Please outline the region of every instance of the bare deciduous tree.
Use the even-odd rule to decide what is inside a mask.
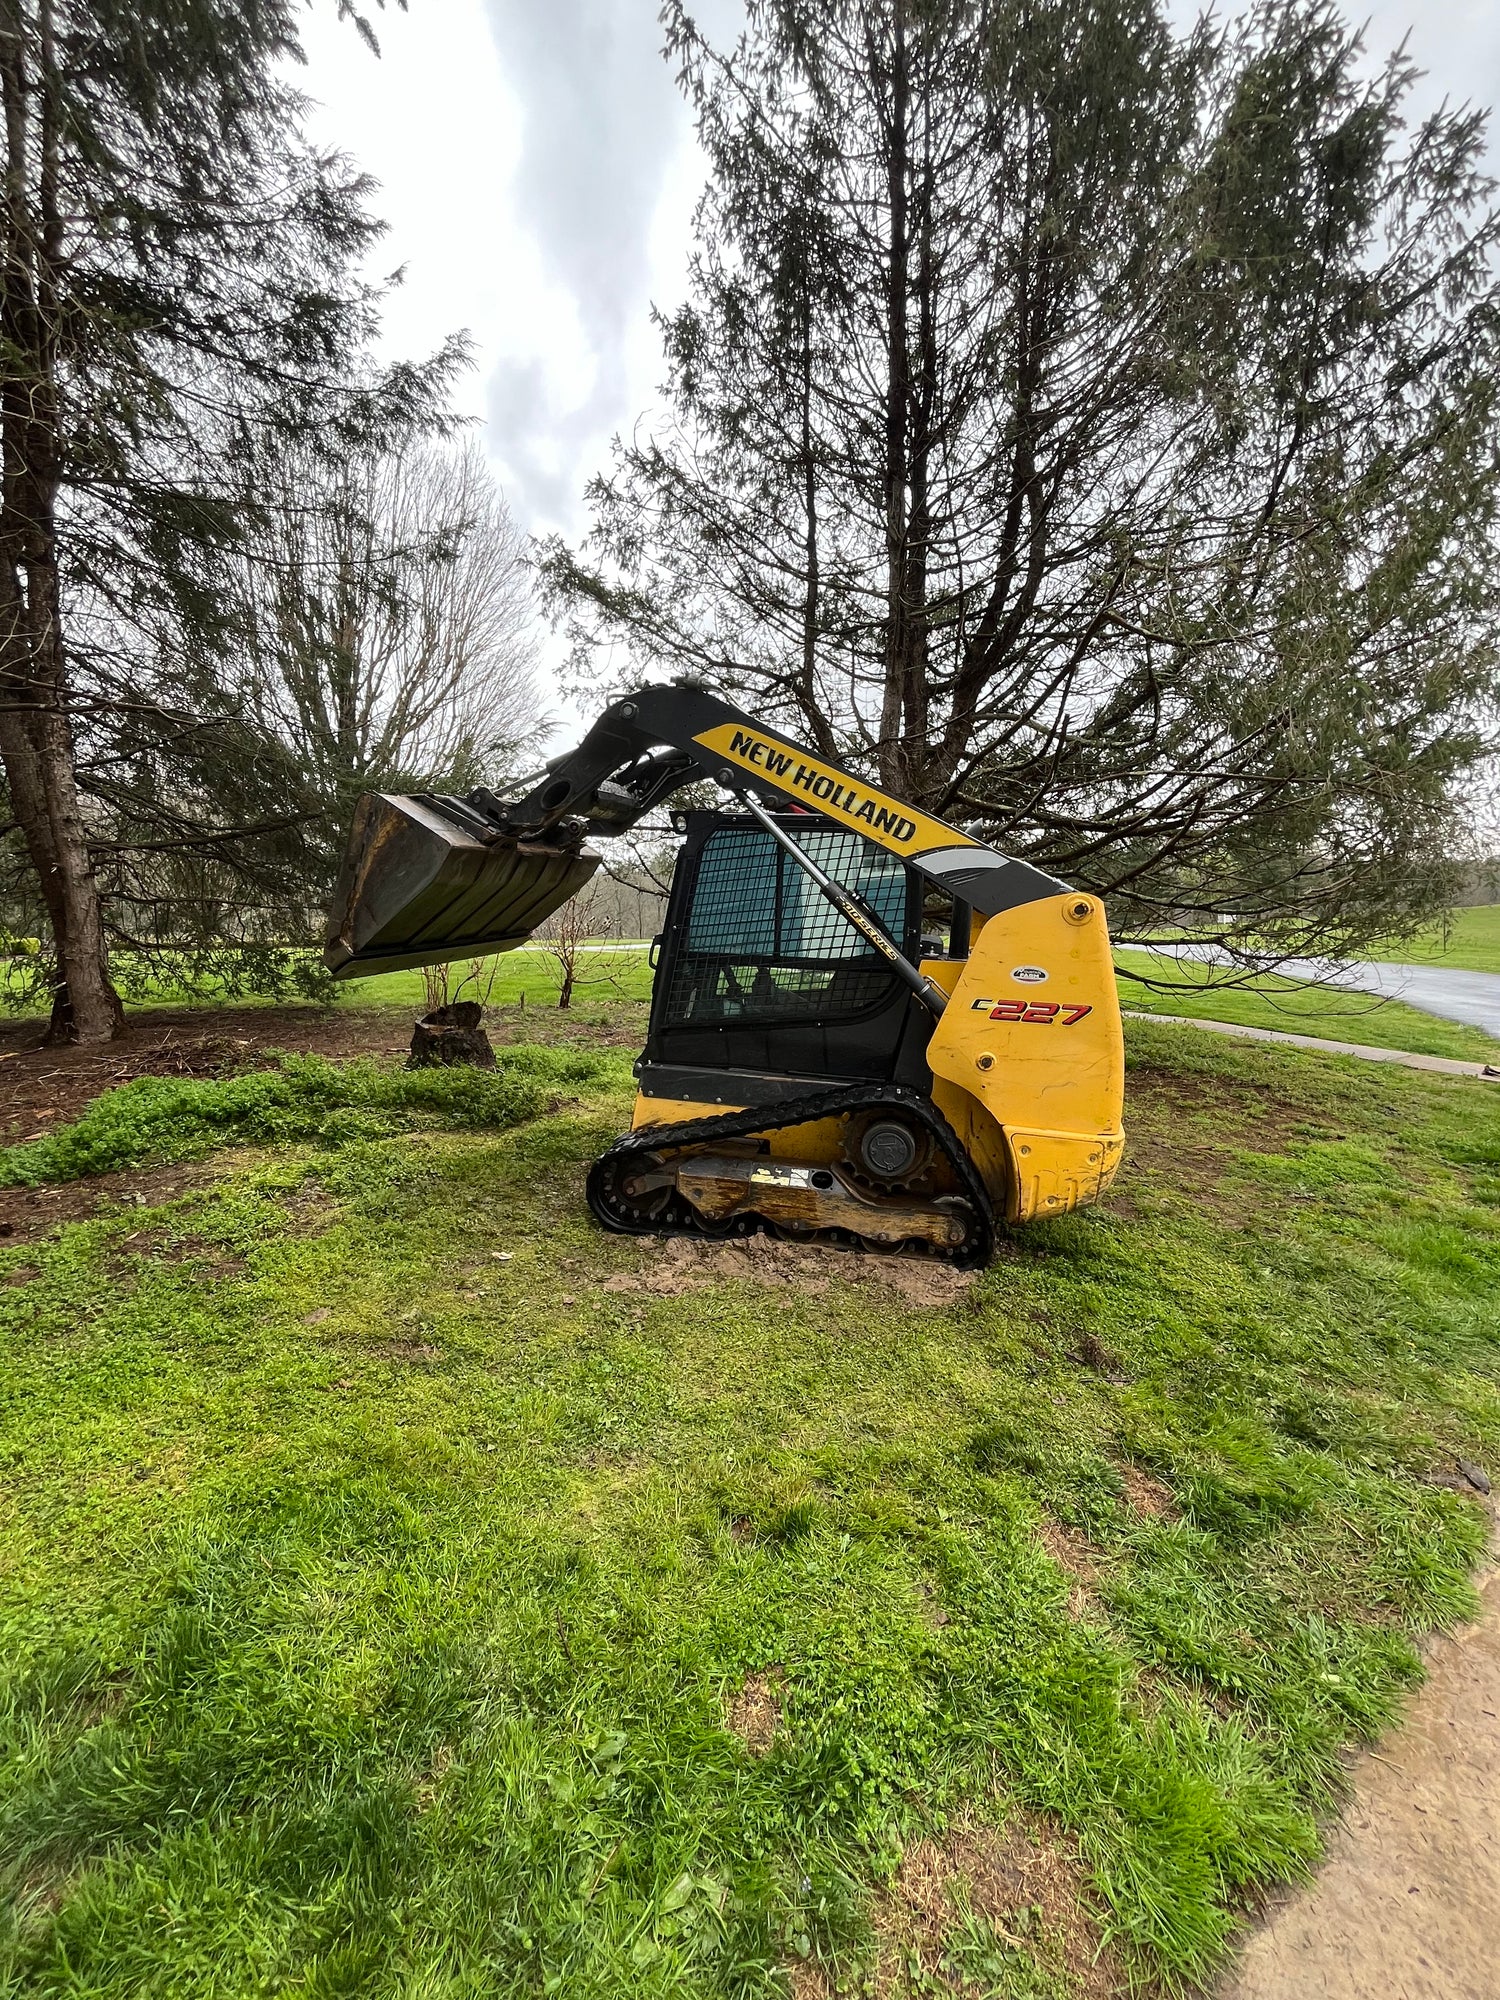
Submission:
[[[281,471],[271,533],[244,561],[250,646],[242,666],[246,695],[268,730],[290,747],[310,799],[318,802],[335,840],[354,795],[367,788],[459,788],[502,775],[543,728],[535,679],[531,596],[522,538],[479,450],[420,445],[331,472],[317,462],[287,461]]]
[[[593,973],[583,971],[589,957],[595,956],[595,947],[614,934],[614,925],[596,890],[590,885],[565,903],[535,931],[535,942],[556,964],[560,980],[559,1009],[570,1008],[577,985],[616,985],[619,979],[614,953],[599,951]]]

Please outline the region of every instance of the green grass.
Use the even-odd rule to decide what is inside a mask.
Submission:
[[[451,998],[480,998],[498,1006],[517,1006],[524,997],[527,1006],[555,1007],[562,979],[556,960],[538,946],[524,947],[483,960],[477,980],[470,977],[467,961],[450,968]],[[576,1004],[598,1005],[621,999],[648,998],[652,979],[645,949],[631,943],[580,953]],[[126,1002],[128,1013],[164,1007],[212,1010],[225,1006],[299,1004],[295,991],[278,998],[190,990],[166,981],[137,979]],[[338,982],[335,1005],[392,1007],[419,1013],[424,1005],[425,988],[421,970],[407,970]]]
[[[1122,1007],[1141,1012],[1193,1017],[1468,1061],[1500,1062],[1500,1042],[1475,1027],[1440,1019],[1403,1003],[1319,985],[1306,986],[1270,974],[1245,987],[1208,984],[1210,970],[1140,950],[1116,949],[1116,960],[1125,972],[1118,982]],[[1129,973],[1167,982],[1163,989],[1151,988]]]
[[[539,948],[523,947],[487,961],[479,981],[458,985],[465,966],[451,968],[451,983],[454,998],[487,996],[491,1004],[515,1006],[524,993],[528,1005],[555,1006],[560,989],[560,974],[555,960]],[[624,946],[580,953],[576,995],[579,1003],[649,998],[652,977],[645,950]],[[351,1004],[422,1008],[424,989],[421,971],[408,971],[343,982],[340,990]]]
[[[1500,973],[1500,904],[1463,908],[1454,912],[1448,926],[1412,939],[1394,939],[1372,949],[1370,955],[1399,962],[1436,965]]]
[[[256,1138],[215,1183],[153,1209],[125,1208],[0,1253],[0,1626],[1,1991],[28,1996],[609,1996],[780,1996],[807,1955],[839,1967],[844,1992],[874,1960],[897,1857],[915,1837],[1014,1815],[1073,1842],[1126,1965],[1174,1986],[1213,1966],[1245,1895],[1308,1867],[1350,1743],[1390,1724],[1419,1673],[1415,1636],[1467,1612],[1486,1523],[1432,1468],[1500,1457],[1500,1096],[1484,1086],[1130,1024],[1132,1157],[1113,1205],[1030,1230],[956,1303],[921,1307],[831,1255],[816,1287],[718,1277],[677,1295],[652,1288],[653,1250],[596,1232],[581,1201],[584,1164],[627,1114],[628,1060],[593,1054],[556,1112],[515,1126],[519,1097],[494,1104],[495,1129],[457,1121],[453,1103],[384,1102],[364,1071],[330,1112],[321,1084],[294,1143],[254,1117],[224,1124],[222,1084],[130,1086],[90,1129],[160,1134],[152,1090],[194,1129]],[[955,1897],[943,1961],[991,1993],[1060,1996],[1068,1986],[1044,1934]],[[753,1757],[726,1725],[726,1701],[750,1674],[777,1674],[785,1718],[768,1755]],[[1043,1545],[1049,1519],[1089,1556],[1085,1598]],[[1143,1473],[1171,1489],[1181,1518],[1151,1518],[1127,1500]],[[552,1086],[558,1055],[515,1053],[511,1080]],[[325,1120],[351,1110],[434,1126],[386,1133]],[[955,1991],[934,1963],[891,1992]]]

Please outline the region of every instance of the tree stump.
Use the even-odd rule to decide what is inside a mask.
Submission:
[[[495,1056],[481,1023],[483,1008],[475,1001],[459,1001],[439,1007],[417,1021],[414,1027],[407,1068],[434,1066],[494,1066]]]

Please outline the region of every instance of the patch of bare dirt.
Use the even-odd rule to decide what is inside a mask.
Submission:
[[[1325,1125],[1308,1123],[1308,1108],[1289,1095],[1285,1080],[1262,1083],[1238,1077],[1232,1085],[1211,1076],[1179,1076],[1175,1072],[1132,1066],[1128,1091],[1126,1156],[1116,1187],[1105,1199],[1111,1211],[1124,1217],[1138,1212],[1129,1196],[1133,1183],[1157,1182],[1189,1195],[1229,1230],[1247,1230],[1257,1218],[1236,1186],[1236,1152],[1287,1153],[1296,1141],[1335,1135]]]
[[[1067,1351],[1067,1358],[1099,1374],[1116,1386],[1123,1386],[1132,1379],[1125,1369],[1120,1358],[1090,1331],[1085,1331],[1078,1336],[1072,1348]]]
[[[1078,1530],[1049,1518],[1037,1528],[1037,1538],[1049,1556],[1070,1578],[1068,1608],[1071,1618],[1080,1619],[1097,1613],[1096,1590],[1100,1573],[1100,1555],[1091,1542]]]
[[[943,1606],[937,1593],[929,1583],[922,1581],[917,1586],[917,1593],[924,1621],[935,1630],[940,1630],[950,1625],[952,1621],[950,1615]]]
[[[425,1770],[412,1787],[418,1811],[426,1813],[434,1804],[444,1779],[454,1760],[455,1751],[450,1744],[439,1743]]]
[[[212,1185],[234,1170],[232,1161],[212,1157],[204,1161],[132,1168],[34,1188],[0,1188],[0,1250],[14,1243],[39,1241],[61,1224],[152,1207],[186,1193]],[[282,1209],[285,1227],[294,1234],[311,1235],[326,1222],[335,1201],[319,1183],[312,1179],[283,1197]],[[149,1248],[169,1233],[161,1229],[131,1246]],[[190,1245],[183,1254],[196,1254]]]
[[[373,1350],[380,1358],[420,1365],[430,1365],[441,1359],[441,1350],[432,1343],[397,1339],[373,1343]]]
[[[1238,1230],[1249,1227],[1255,1215],[1227,1184],[1237,1178],[1236,1151],[1286,1153],[1294,1140],[1317,1134],[1307,1123],[1306,1108],[1287,1100],[1278,1089],[1238,1079],[1232,1088],[1213,1078],[1181,1076],[1144,1068],[1132,1068],[1129,1081],[1128,1142],[1118,1184],[1122,1195],[1108,1197],[1111,1210],[1124,1214],[1131,1184],[1139,1177],[1161,1181],[1175,1190],[1188,1192],[1213,1212],[1216,1220]]]
[[[1175,1496],[1165,1482],[1136,1464],[1128,1462],[1118,1468],[1126,1503],[1136,1512],[1154,1519],[1175,1520],[1180,1519],[1180,1509]]]
[[[207,1277],[222,1278],[242,1274],[246,1268],[245,1258],[195,1231],[159,1226],[132,1232],[121,1240],[105,1267],[113,1279],[120,1280],[130,1274],[134,1257],[147,1257],[160,1264],[195,1264]]]
[[[790,2000],[838,2000],[837,1990],[830,1977],[819,1962],[810,1959],[789,1961],[786,1968]]]
[[[130,1013],[122,1034],[108,1045],[41,1047],[39,1022],[0,1022],[0,1143],[14,1143],[38,1136],[51,1126],[71,1122],[99,1094],[142,1076],[213,1076],[269,1066],[283,1052],[311,1052],[334,1056],[399,1053],[409,1043],[410,1027],[403,1010],[327,1010],[306,1005],[156,1009]]]
[[[912,1990],[907,1968],[914,1967],[929,1991],[974,1992],[946,1959],[960,1900],[990,1924],[1001,1940],[1033,1953],[1040,1961],[1065,1974],[1072,2000],[1109,2000],[1126,1989],[1118,1959],[1103,1943],[1102,1927],[1075,1854],[1065,1837],[1041,1820],[1028,1824],[1019,1816],[1000,1829],[970,1821],[958,1822],[941,1841],[923,1840],[909,1849],[875,1916],[880,1949],[875,1991],[889,2000]]]
[[[614,1293],[634,1292],[669,1297],[736,1280],[821,1294],[836,1280],[876,1284],[895,1290],[911,1305],[928,1309],[952,1306],[972,1288],[976,1275],[927,1258],[880,1255],[788,1243],[759,1236],[721,1243],[680,1236],[654,1241],[639,1250],[636,1270],[618,1273],[604,1281],[604,1291]]]
[[[740,1739],[751,1754],[758,1757],[766,1754],[773,1744],[782,1722],[784,1681],[779,1669],[774,1668],[765,1673],[750,1673],[739,1690],[726,1701],[725,1718],[728,1729]]]
[[[60,1224],[88,1219],[96,1215],[155,1205],[196,1188],[210,1185],[230,1169],[223,1163],[210,1161],[153,1168],[135,1168],[37,1188],[0,1188],[0,1247],[13,1242],[38,1241]]]

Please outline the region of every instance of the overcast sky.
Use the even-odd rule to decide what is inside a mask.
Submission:
[[[387,314],[387,344],[392,353],[425,353],[459,327],[474,336],[477,366],[460,391],[462,406],[483,423],[486,447],[526,528],[579,530],[583,483],[607,458],[608,440],[650,405],[661,368],[648,306],[679,301],[701,162],[660,46],[655,0],[410,0],[410,11],[371,12],[383,47],[378,62],[328,5],[308,13],[303,87],[318,103],[311,126],[318,140],[345,148],[382,184],[374,205],[390,226],[377,266],[406,272]],[[1423,96],[1492,103],[1500,96],[1500,0],[1379,0],[1368,11],[1372,52],[1392,47],[1405,36],[1428,77]],[[706,0],[699,17],[722,33],[735,17],[735,0]]]

